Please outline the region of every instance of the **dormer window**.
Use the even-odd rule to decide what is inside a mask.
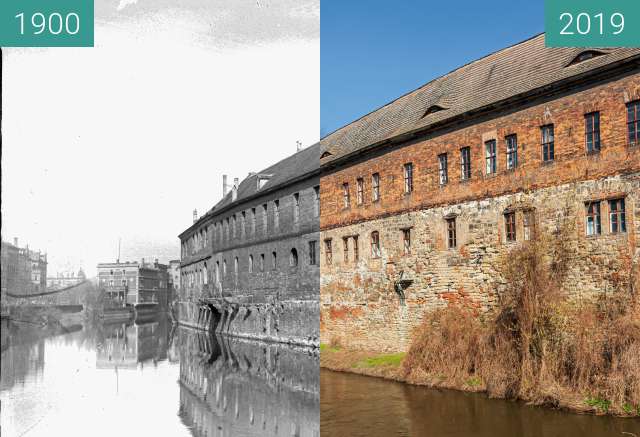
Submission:
[[[326,151],[321,154],[321,159],[326,158],[333,155],[331,154],[333,153],[328,152],[330,151]]]
[[[257,176],[256,174],[257,186],[257,190],[261,190],[269,180],[271,177],[271,175],[258,174]]]
[[[598,56],[604,55],[605,53],[595,50],[588,50],[580,53],[567,65],[570,66],[580,63]]]
[[[423,118],[431,114],[432,114],[446,109],[448,109],[438,105],[432,105],[426,110],[422,118]]]

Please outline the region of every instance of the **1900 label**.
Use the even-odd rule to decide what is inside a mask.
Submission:
[[[11,47],[92,47],[94,43],[94,9],[93,0],[0,0],[0,46]]]

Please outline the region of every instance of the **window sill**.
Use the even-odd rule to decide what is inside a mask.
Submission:
[[[543,160],[541,163],[542,166],[550,166],[556,163],[555,158],[553,160],[549,160],[545,161]]]
[[[597,150],[586,151],[586,156],[599,156],[600,154],[601,149],[597,149]]]

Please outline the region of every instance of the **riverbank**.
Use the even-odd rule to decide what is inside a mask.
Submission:
[[[408,376],[404,364],[407,354],[403,352],[388,354],[371,351],[352,350],[321,344],[320,367],[324,369],[379,378],[412,385],[455,390],[466,392],[483,393],[492,398],[485,383],[481,378],[473,377],[463,380],[456,380],[445,375],[430,375],[424,372],[412,372]],[[640,410],[617,408],[604,400],[565,391],[557,391],[544,403],[533,399],[515,398],[530,405],[543,406],[583,414],[603,415],[607,414],[620,417],[640,417]]]

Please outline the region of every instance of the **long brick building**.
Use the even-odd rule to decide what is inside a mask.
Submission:
[[[318,345],[319,307],[319,143],[304,149],[257,173],[252,173],[241,182],[235,180],[230,191],[223,193],[223,199],[179,236],[181,243],[180,287],[178,307],[179,319],[181,323],[230,334],[268,340],[313,345]]]
[[[519,243],[532,238],[534,232],[553,232],[561,215],[569,215],[576,253],[566,283],[567,293],[574,296],[596,295],[610,288],[611,277],[630,282],[632,265],[638,265],[640,221],[640,49],[573,49],[545,48],[543,34],[479,59],[434,80],[321,139],[321,342],[337,341],[351,347],[373,350],[407,350],[413,331],[426,312],[456,302],[483,311],[495,305],[501,280],[495,263]]]

